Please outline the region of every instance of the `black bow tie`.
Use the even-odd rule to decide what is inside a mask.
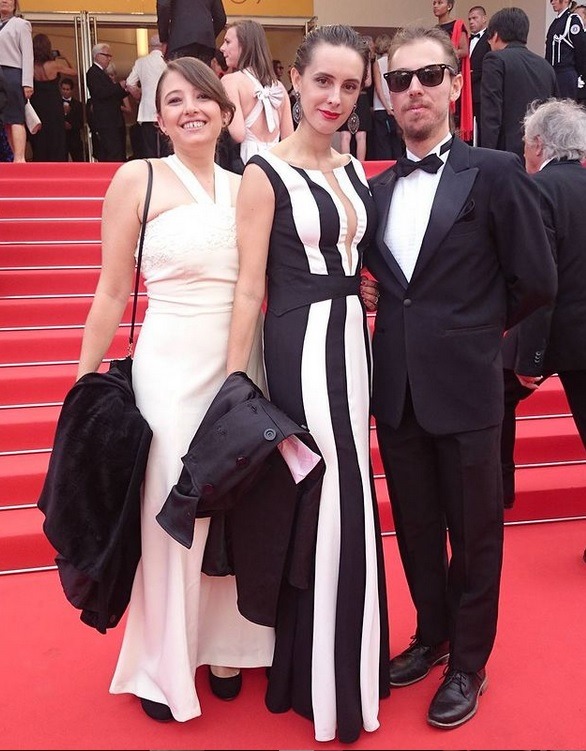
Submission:
[[[481,33],[471,34],[470,40],[477,39],[479,39],[481,37]]]
[[[409,159],[408,157],[400,157],[396,162],[394,167],[397,177],[403,177],[410,174],[417,169],[421,169],[429,173],[436,173],[443,164],[443,162],[437,154],[430,154],[418,161]]]
[[[71,103],[72,100],[70,99],[62,98],[62,101],[65,103]]]

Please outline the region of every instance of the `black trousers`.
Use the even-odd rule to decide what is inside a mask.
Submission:
[[[198,43],[192,43],[192,44],[184,46],[168,52],[166,57],[170,60],[185,56],[198,58],[209,66],[215,53],[215,49]]]
[[[503,508],[499,450],[500,425],[470,432],[444,435],[432,435],[418,424],[411,400],[408,396],[401,424],[396,429],[377,421],[378,442],[387,479],[399,550],[411,596],[417,612],[417,636],[424,644],[433,645],[449,638],[451,668],[468,672],[478,671],[485,666],[493,646],[496,633],[503,544]]]
[[[505,392],[505,409],[502,427],[501,450],[501,459],[504,502],[509,504],[515,500],[515,469],[514,450],[516,435],[516,409],[520,401],[531,395],[534,391],[521,385],[513,370],[505,369],[503,373]],[[586,370],[570,370],[558,372],[575,423],[583,445],[586,449]],[[549,378],[550,374],[543,379]]]
[[[391,116],[384,110],[373,110],[373,126],[367,137],[368,147],[368,159],[373,160],[395,160],[404,154],[404,146],[395,118]]]
[[[95,151],[95,155],[99,162],[126,162],[125,133],[121,127],[102,128],[97,131],[98,137],[97,144],[98,148]]]
[[[155,158],[169,156],[172,150],[169,139],[163,135],[154,122],[144,122],[140,124],[140,129],[142,144],[142,156],[146,158]]]

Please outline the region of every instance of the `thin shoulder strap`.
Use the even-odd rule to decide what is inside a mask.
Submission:
[[[140,279],[141,264],[144,240],[149,207],[152,192],[153,174],[152,164],[149,160],[145,160],[148,167],[148,180],[144,204],[137,258],[134,291],[134,295],[131,320],[131,325],[129,337],[128,355],[132,355],[134,342],[134,334]]]

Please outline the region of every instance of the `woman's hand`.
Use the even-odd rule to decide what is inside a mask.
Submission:
[[[31,98],[34,92],[34,88],[27,86],[23,86],[23,91],[24,95],[27,100]]]
[[[367,311],[372,312],[377,310],[379,297],[378,282],[366,276],[362,276],[360,284],[360,294]]]

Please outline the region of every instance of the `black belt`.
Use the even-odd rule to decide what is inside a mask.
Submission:
[[[268,310],[278,316],[295,309],[329,299],[336,299],[359,294],[361,275],[347,276],[343,275],[335,276],[323,274],[314,274],[295,269],[283,269],[269,275],[269,287]]]

